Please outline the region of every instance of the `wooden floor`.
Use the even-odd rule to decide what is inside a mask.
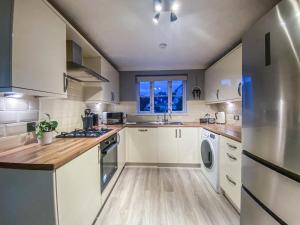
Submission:
[[[239,215],[232,207],[222,195],[216,194],[200,171],[199,169],[181,168],[154,168],[126,167],[123,172],[111,195],[103,209],[95,225],[239,225]]]

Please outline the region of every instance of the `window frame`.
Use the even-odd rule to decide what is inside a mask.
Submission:
[[[137,115],[164,115],[164,113],[155,113],[154,108],[154,82],[156,81],[163,80],[167,80],[168,82],[168,106],[171,110],[173,115],[179,114],[180,115],[187,113],[187,76],[175,76],[171,76],[167,78],[167,76],[139,76],[136,80],[136,111]],[[182,80],[183,82],[183,96],[182,94],[183,100],[183,110],[181,111],[172,111],[172,81],[174,81],[175,80]],[[150,82],[150,111],[140,111],[140,82]],[[166,78],[168,79],[163,79]]]

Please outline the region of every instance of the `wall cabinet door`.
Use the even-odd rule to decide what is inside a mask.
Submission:
[[[43,1],[29,0],[14,0],[13,27],[12,50],[12,87],[27,90],[42,92],[46,95],[50,96],[56,94],[65,96],[64,85],[64,74],[66,71],[66,25]]]
[[[127,162],[136,163],[157,163],[158,159],[157,152],[157,128],[128,128],[127,131],[127,139],[128,143],[127,154]]]
[[[242,89],[241,81],[242,77],[242,45],[241,44],[221,59],[205,71],[205,99],[207,103],[212,103],[228,101],[241,101]]]
[[[178,141],[178,157],[177,162],[179,163],[196,164],[200,164],[200,151],[198,147],[199,145],[199,141],[198,128],[179,128]]]
[[[121,171],[125,165],[126,159],[126,127],[119,132],[118,133],[119,144],[118,147],[118,170]]]
[[[86,58],[85,63],[88,65],[93,69],[109,80],[109,82],[105,82],[89,84],[86,84],[84,90],[84,98],[86,102],[96,102],[115,103],[119,103],[119,72],[115,69],[113,67],[108,61],[103,58],[101,58],[100,62],[95,64],[96,63],[89,63],[92,61],[87,59]],[[99,66],[99,63],[101,63],[101,66]]]
[[[96,145],[95,147],[68,163],[60,168],[56,170],[57,203],[58,207],[59,221],[59,225],[88,225],[92,224],[99,211],[101,206],[100,175],[100,161],[98,148]]]
[[[167,128],[158,128],[157,131],[157,141],[158,145],[157,149],[158,153],[158,162],[161,163],[177,163],[178,155],[178,139],[179,129],[175,128],[169,128],[165,127]]]

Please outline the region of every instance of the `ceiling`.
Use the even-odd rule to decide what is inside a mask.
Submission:
[[[210,64],[239,42],[244,32],[259,18],[276,4],[279,0],[178,0],[180,7],[177,13],[178,19],[176,22],[170,23],[169,14],[162,13],[159,24],[156,25],[152,22],[153,14],[153,0],[50,0],[84,32],[121,71],[144,70],[156,70],[197,69],[204,69]],[[159,43],[167,43],[168,45],[166,49],[159,48]]]

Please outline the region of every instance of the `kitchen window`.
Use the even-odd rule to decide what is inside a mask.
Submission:
[[[186,113],[186,86],[187,76],[137,76],[137,114],[163,114],[169,111],[173,113]]]

